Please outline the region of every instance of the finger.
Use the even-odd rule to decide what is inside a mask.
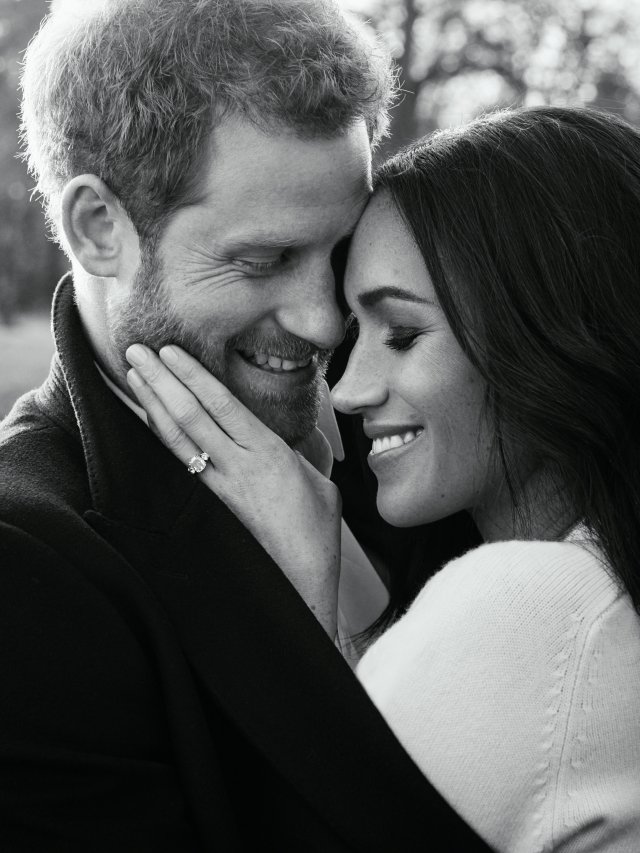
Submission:
[[[127,381],[146,412],[153,430],[172,453],[187,467],[192,460],[202,452],[201,448],[179,428],[153,390],[134,368],[127,373]]]
[[[269,449],[277,440],[271,430],[267,427],[215,377],[199,362],[185,351],[174,345],[162,347],[159,353],[161,359],[170,369],[194,394],[221,429],[242,447],[249,449]]]
[[[152,390],[173,422],[173,431],[180,430],[187,436],[203,451],[208,453],[215,467],[223,469],[238,448],[230,438],[216,423],[205,410],[196,397],[172,372],[168,370],[153,351],[141,345],[134,345],[127,350],[127,359],[134,364],[137,372]],[[162,422],[169,428],[165,417]]]

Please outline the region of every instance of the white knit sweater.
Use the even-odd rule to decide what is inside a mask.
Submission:
[[[544,851],[616,853],[640,853],[640,621],[627,595],[619,591],[594,551],[575,542],[510,542],[483,545],[445,566],[427,584],[404,617],[369,648],[356,670],[360,680],[414,761],[459,814],[496,850],[514,853]]]

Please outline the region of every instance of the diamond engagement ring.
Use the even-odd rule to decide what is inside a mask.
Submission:
[[[205,468],[210,457],[205,451],[192,457],[187,464],[187,469],[191,475],[192,474],[201,473]]]

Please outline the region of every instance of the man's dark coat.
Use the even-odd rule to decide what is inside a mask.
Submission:
[[[74,303],[71,279],[62,281],[54,300],[53,325],[57,351],[44,386],[22,398],[0,428],[0,849],[9,853],[103,853],[182,851],[354,851],[388,853],[416,850],[473,851],[487,849],[428,784],[408,758],[312,614],[263,549],[226,507],[178,462],[100,379]]]

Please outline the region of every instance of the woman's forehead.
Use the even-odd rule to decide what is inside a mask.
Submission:
[[[395,205],[389,193],[382,190],[373,196],[360,219],[350,246],[345,277],[345,293],[348,299],[358,300],[361,293],[382,288],[399,288],[414,293],[416,297],[427,300],[434,298],[433,287],[424,260],[412,234]]]

